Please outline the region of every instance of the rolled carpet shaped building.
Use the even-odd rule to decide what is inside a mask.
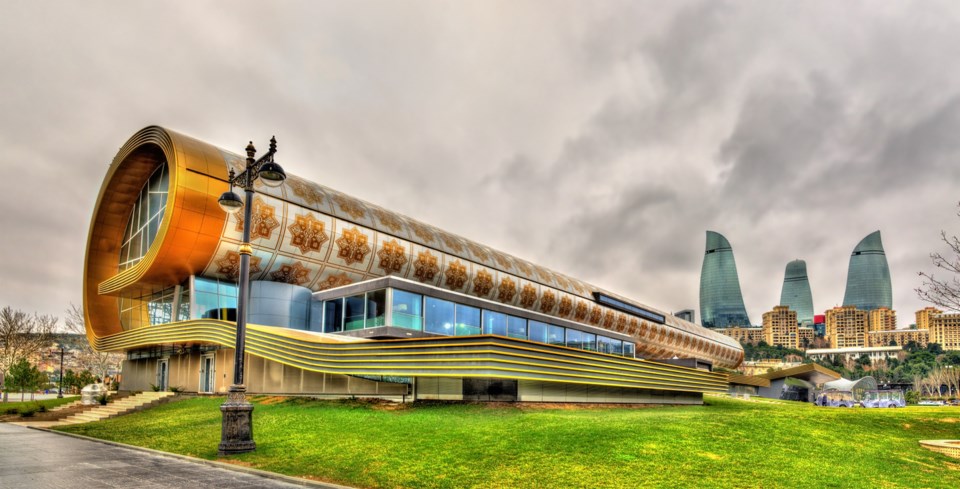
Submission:
[[[731,339],[642,304],[334,190],[291,175],[281,187],[257,186],[251,216],[251,298],[247,373],[249,392],[309,394],[407,396],[418,398],[537,400],[608,402],[695,402],[703,392],[725,390],[725,377],[705,370],[652,361],[656,359],[691,359],[690,365],[737,366],[743,357],[741,346]],[[121,148],[107,172],[91,222],[84,273],[84,304],[88,339],[96,349],[126,352],[122,389],[178,386],[188,391],[221,392],[227,387],[232,356],[242,217],[225,214],[216,201],[228,187],[228,172],[244,170],[243,157],[155,125],[139,131]]]

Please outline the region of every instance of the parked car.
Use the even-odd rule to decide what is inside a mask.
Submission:
[[[864,392],[863,398],[860,402],[860,406],[866,408],[889,408],[906,407],[906,402],[902,391],[898,390],[869,390]]]
[[[815,400],[815,405],[826,407],[832,407],[851,408],[857,405],[852,392],[848,391],[829,390],[820,393]]]

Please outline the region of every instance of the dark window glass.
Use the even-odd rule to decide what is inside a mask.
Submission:
[[[366,318],[365,327],[369,328],[385,325],[386,295],[386,289],[371,291],[366,294],[367,301]]]
[[[481,316],[480,309],[468,306],[456,304],[456,335],[460,336],[467,335],[479,335],[481,330],[480,323]]]
[[[523,318],[512,316],[507,316],[507,335],[512,338],[527,339],[527,321]]]
[[[453,335],[455,322],[455,303],[430,297],[427,297],[425,306],[425,326],[424,330],[427,332],[446,335]]]
[[[419,330],[422,328],[422,297],[421,295],[395,289],[393,291],[393,325],[398,327]]]
[[[344,331],[349,331],[363,328],[365,316],[365,294],[358,295],[345,298],[344,311]]]
[[[623,355],[627,357],[635,357],[635,344],[631,342],[623,342]]]
[[[612,354],[619,355],[623,355],[623,345],[624,345],[623,341],[618,340],[614,340],[613,345],[613,350]]]
[[[566,329],[566,346],[573,348],[582,348],[582,339],[580,331],[571,329]]]
[[[529,338],[531,341],[535,341],[543,343],[549,343],[547,333],[550,325],[532,320],[528,322],[529,334]]]
[[[343,299],[337,299],[325,301],[323,305],[323,326],[324,324],[323,331],[326,333],[342,332],[342,327]]]
[[[507,316],[501,313],[485,310],[483,312],[483,334],[487,334],[505,336],[507,335]]]

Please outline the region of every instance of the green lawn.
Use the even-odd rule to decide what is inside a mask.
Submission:
[[[29,393],[25,397],[26,401],[22,402],[19,401],[20,397],[19,393],[11,393],[9,397],[9,402],[4,403],[0,401],[0,416],[14,409],[18,409],[22,407],[36,405],[42,405],[49,409],[60,405],[69,403],[79,399],[79,396],[73,395],[72,396],[68,395],[63,398],[56,399],[58,398],[42,400],[29,401]]]
[[[254,414],[257,452],[231,457],[240,463],[275,472],[362,487],[491,487],[512,488],[759,487],[766,488],[881,487],[885,488],[960,487],[960,463],[919,447],[919,439],[960,438],[960,408],[852,409],[819,408],[797,403],[749,402],[709,397],[705,406],[634,409],[560,409],[473,405],[426,405],[394,410],[357,403],[267,399],[257,402]],[[219,398],[198,398],[96,423],[61,428],[66,431],[215,460],[220,431]]]

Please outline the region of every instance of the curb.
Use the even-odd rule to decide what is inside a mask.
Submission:
[[[254,475],[270,479],[307,487],[325,489],[357,489],[353,487],[321,482],[237,465],[151,449],[77,434],[53,430],[41,427],[23,426],[29,429],[67,436],[117,447],[135,450],[159,456],[177,459],[232,471]]]

